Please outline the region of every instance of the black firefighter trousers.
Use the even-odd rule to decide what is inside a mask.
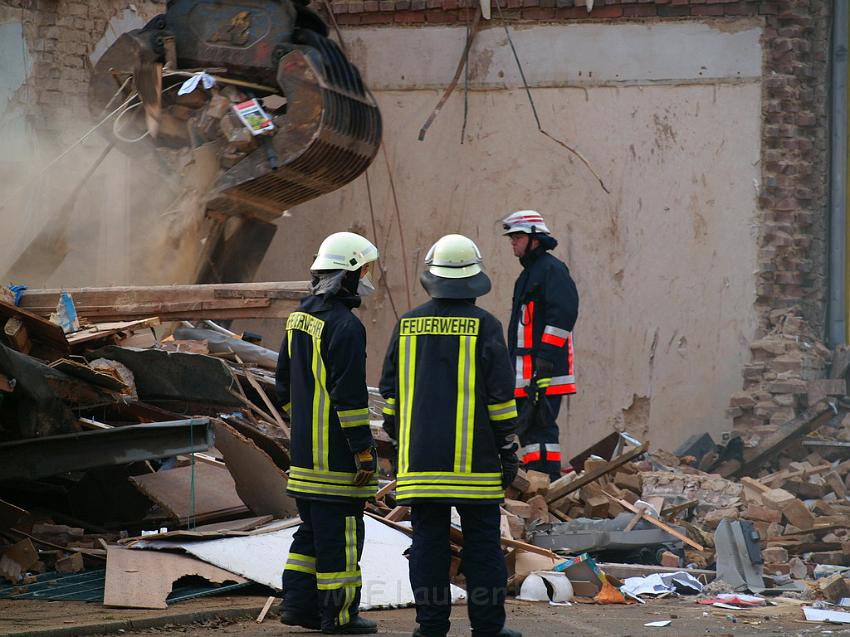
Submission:
[[[363,503],[359,501],[343,502],[331,502],[295,498],[302,523],[294,535],[283,574],[283,610],[303,618],[320,617],[323,629],[345,625],[358,614],[361,589],[361,573],[359,565],[364,543]]]
[[[557,422],[563,396],[557,395],[544,397],[536,412],[536,418],[520,436],[521,450],[528,446],[541,444],[547,447],[559,447],[559,428]],[[537,453],[526,459],[520,453],[520,461],[526,471],[533,470],[548,474],[553,482],[561,477],[562,462],[560,449],[557,453],[542,451]],[[518,411],[522,414],[524,410],[531,408],[526,397],[516,399]]]
[[[507,571],[500,544],[500,515],[499,504],[478,504],[455,505],[460,515],[463,532],[462,571],[466,577],[468,612],[474,637],[494,637],[505,625],[504,605],[507,581]],[[451,556],[449,539],[451,504],[426,503],[411,505],[411,518],[413,530],[413,541],[410,553],[410,580],[416,604],[416,617],[424,637],[441,637],[447,634],[450,627],[451,596],[449,575]]]

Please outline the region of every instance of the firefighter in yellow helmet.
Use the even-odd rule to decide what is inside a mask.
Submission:
[[[476,298],[490,292],[491,282],[481,267],[482,257],[475,243],[462,235],[447,235],[430,249],[420,281],[433,299],[405,314],[396,326],[385,360],[379,389],[387,402],[384,428],[398,444],[397,503],[411,506],[413,542],[410,554],[410,579],[416,603],[418,627],[413,637],[444,637],[450,628],[449,541],[451,507],[455,506],[460,516],[464,537],[462,568],[467,580],[468,609],[473,637],[520,637],[520,633],[506,628],[504,604],[507,572],[500,544],[500,504],[518,469],[514,431],[517,413],[514,398],[513,372],[499,320],[474,304]]]
[[[364,237],[348,232],[333,233],[322,243],[311,269],[311,293],[287,319],[285,336],[279,357],[276,378],[277,396],[291,418],[291,466],[287,492],[295,498],[302,522],[295,534],[284,569],[281,623],[319,630],[327,634],[363,634],[377,632],[377,624],[358,615],[361,584],[359,562],[364,542],[363,503],[376,493],[377,458],[370,427],[365,369],[366,355],[366,333],[361,321],[350,311],[360,305],[361,295],[373,289],[368,278],[369,266],[379,257],[376,247]]]

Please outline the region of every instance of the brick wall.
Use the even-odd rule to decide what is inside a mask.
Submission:
[[[87,94],[90,69],[89,55],[106,32],[109,20],[132,5],[143,22],[164,11],[165,0],[103,0],[99,2],[89,2],[85,0],[0,0],[0,6],[6,19],[17,19],[23,24],[29,55],[32,61],[30,76],[18,92],[14,101],[9,106],[26,112],[35,132],[46,142],[54,144],[69,143],[75,139],[88,121]]]

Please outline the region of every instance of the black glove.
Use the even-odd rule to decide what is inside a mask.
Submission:
[[[544,358],[536,357],[534,364],[534,374],[531,380],[532,387],[528,397],[534,402],[545,394],[546,390],[551,382],[551,378],[554,370],[554,364],[550,361]]]
[[[502,469],[502,485],[503,489],[507,489],[513,482],[517,475],[520,464],[516,452],[518,448],[518,444],[514,437],[500,449],[500,457]]]
[[[383,416],[383,426],[382,424],[384,430],[392,441],[394,442],[398,441],[396,416],[394,415],[384,413]]]
[[[373,446],[357,453],[354,457],[357,470],[354,481],[354,485],[360,487],[365,486],[370,483],[377,469],[377,449]]]

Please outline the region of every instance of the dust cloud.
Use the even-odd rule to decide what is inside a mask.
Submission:
[[[155,149],[149,138],[133,144],[120,143],[109,149],[109,140],[98,131],[55,161],[71,145],[47,144],[39,137],[30,160],[14,163],[0,175],[0,274],[3,284],[22,284],[36,288],[192,283],[205,257],[205,238],[210,232],[210,223],[204,215],[204,194],[215,176],[214,152],[207,148],[180,151]],[[84,132],[94,125],[82,117],[74,128]]]

